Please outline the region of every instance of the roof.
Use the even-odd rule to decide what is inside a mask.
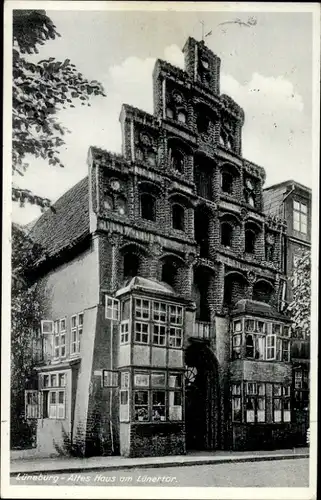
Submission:
[[[57,200],[53,205],[52,210],[48,209],[33,225],[29,234],[32,239],[41,246],[46,254],[50,256],[55,254],[64,248],[69,246],[77,240],[89,233],[89,185],[87,176],[70,189]]]
[[[135,276],[128,281],[125,286],[120,289],[116,292],[116,296],[122,295],[128,292],[135,290],[145,291],[150,292],[154,292],[169,295],[175,295],[174,290],[168,284],[154,280],[143,278],[144,277]]]
[[[275,189],[281,187],[294,186],[304,190],[310,193],[312,192],[311,188],[308,187],[293,180],[287,180],[282,182],[281,182],[264,188],[263,191],[266,191],[271,189]]]
[[[240,299],[236,304],[231,314],[234,315],[244,314],[268,318],[277,319],[281,321],[291,321],[287,316],[279,312],[269,304],[261,302],[248,299]]]

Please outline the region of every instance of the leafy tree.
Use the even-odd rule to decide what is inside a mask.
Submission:
[[[293,294],[292,301],[288,306],[287,310],[290,314],[293,321],[293,328],[302,332],[304,338],[308,338],[310,334],[311,299],[311,258],[310,251],[308,250],[303,252],[298,259],[291,278],[292,282],[292,292]]]
[[[31,380],[34,359],[33,354],[33,340],[38,329],[41,316],[40,305],[38,298],[38,286],[32,282],[31,271],[33,266],[43,255],[41,248],[34,243],[20,226],[13,224],[12,231],[12,278],[11,331],[11,445],[15,447],[28,445],[32,439],[32,424],[26,420],[23,413],[24,403],[24,392]]]
[[[48,165],[64,167],[58,154],[60,147],[65,143],[63,137],[68,130],[58,121],[57,114],[61,109],[74,108],[74,102],[78,101],[83,105],[90,106],[89,99],[94,96],[105,96],[103,88],[99,82],[87,80],[67,58],[64,62],[57,61],[52,57],[35,63],[25,57],[25,54],[37,54],[39,46],[44,45],[46,41],[60,36],[51,20],[43,10],[13,10],[13,72],[12,159],[13,174],[23,175],[28,167],[27,155],[48,160]],[[29,190],[13,186],[12,198],[23,206],[26,201],[38,205],[43,209],[50,205],[50,200],[37,196]]]

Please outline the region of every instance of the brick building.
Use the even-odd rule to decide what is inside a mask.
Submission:
[[[189,38],[184,47],[185,71],[158,59],[153,72],[154,115],[124,104],[120,114],[123,145],[122,156],[93,147],[89,148],[87,176],[58,200],[53,211],[45,212],[32,228],[31,236],[44,247],[45,256],[35,271],[41,290],[43,312],[36,388],[26,394],[26,415],[38,417],[37,444],[39,453],[47,454],[71,444],[87,454],[119,453],[130,456],[180,454],[189,449],[247,449],[288,446],[292,439],[291,398],[290,322],[279,307],[285,280],[282,256],[286,227],[282,218],[266,216],[263,210],[264,169],[242,157],[242,131],[244,112],[229,96],[220,94],[220,59],[201,42]]]
[[[290,303],[293,297],[292,290],[292,280],[294,276],[297,262],[302,252],[311,251],[311,214],[312,210],[311,199],[311,189],[292,180],[289,180],[263,189],[264,210],[267,214],[284,218],[287,223],[287,232],[284,240],[283,259],[284,270],[287,277],[286,293],[284,299],[286,304]],[[292,328],[291,358],[293,367],[293,386],[292,419],[301,429],[302,442],[305,438],[306,429],[309,424],[309,404],[310,344],[310,334],[299,329]]]

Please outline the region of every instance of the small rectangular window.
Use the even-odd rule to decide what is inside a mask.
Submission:
[[[149,373],[135,373],[134,376],[134,385],[137,387],[149,387]]]
[[[265,323],[262,321],[257,321],[257,331],[260,333],[265,333]]]
[[[152,343],[156,345],[160,345],[164,346],[166,343],[166,328],[164,325],[154,324],[153,326],[153,330]]]
[[[127,321],[122,321],[120,325],[120,344],[124,344],[129,342],[129,320],[125,320]]]
[[[149,300],[137,299],[135,299],[135,316],[137,319],[148,320],[150,316],[150,304]]]
[[[151,386],[154,387],[165,387],[165,373],[160,373],[162,372],[156,373],[158,372],[152,372],[151,375]]]
[[[182,330],[181,328],[171,327],[169,330],[169,346],[172,347],[178,348],[182,347],[182,341],[183,339],[182,334]]]
[[[114,388],[118,387],[119,383],[118,381],[119,373],[119,372],[111,370],[103,370],[102,377],[103,387],[108,388]]]
[[[241,332],[242,330],[242,321],[240,320],[236,321],[234,321],[233,326],[233,331],[236,332]]]
[[[135,322],[135,342],[137,342],[147,344],[149,343],[149,324],[147,323],[139,322]]]
[[[153,302],[153,317],[154,321],[160,322],[164,322],[165,323],[167,319],[167,308],[166,304],[158,302]]]
[[[152,420],[155,421],[165,421],[166,417],[165,410],[165,391],[152,391]]]
[[[245,322],[245,330],[249,332],[254,332],[255,328],[255,321],[253,320],[247,319]]]
[[[274,335],[267,335],[266,338],[266,359],[269,360],[275,360],[276,354],[276,336]]]
[[[169,313],[170,315],[170,323],[173,325],[182,325],[183,321],[183,311],[182,307],[178,306],[174,306],[172,305],[171,304]]]
[[[124,389],[128,389],[130,384],[130,376],[129,372],[122,372],[121,375],[121,388]]]
[[[116,320],[116,322],[119,318],[119,300],[109,296],[105,295],[105,319]]]
[[[149,392],[140,390],[141,391],[135,391],[134,394],[134,404],[135,420],[140,421],[149,421],[148,400]]]

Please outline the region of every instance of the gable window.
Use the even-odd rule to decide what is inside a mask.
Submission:
[[[70,353],[71,355],[80,353],[81,337],[82,337],[83,327],[83,320],[84,316],[82,312],[77,315],[75,315],[71,317],[71,338]]]
[[[255,242],[256,236],[254,231],[249,229],[248,228],[245,232],[245,252],[247,253],[251,253],[253,254],[255,250]]]
[[[141,204],[141,217],[146,220],[155,221],[156,221],[156,201],[154,196],[150,194],[146,193],[142,193],[140,198]]]
[[[232,194],[233,188],[233,176],[228,172],[222,172],[221,177],[221,188],[223,192],[228,194]]]
[[[228,223],[225,222],[221,224],[221,244],[226,247],[232,247],[232,243],[233,227]]]
[[[184,231],[184,225],[185,211],[183,207],[181,205],[177,204],[173,204],[172,209],[172,225],[173,229],[178,229],[176,230]]]
[[[293,229],[300,232],[304,234],[307,234],[307,205],[301,202],[293,200]]]

